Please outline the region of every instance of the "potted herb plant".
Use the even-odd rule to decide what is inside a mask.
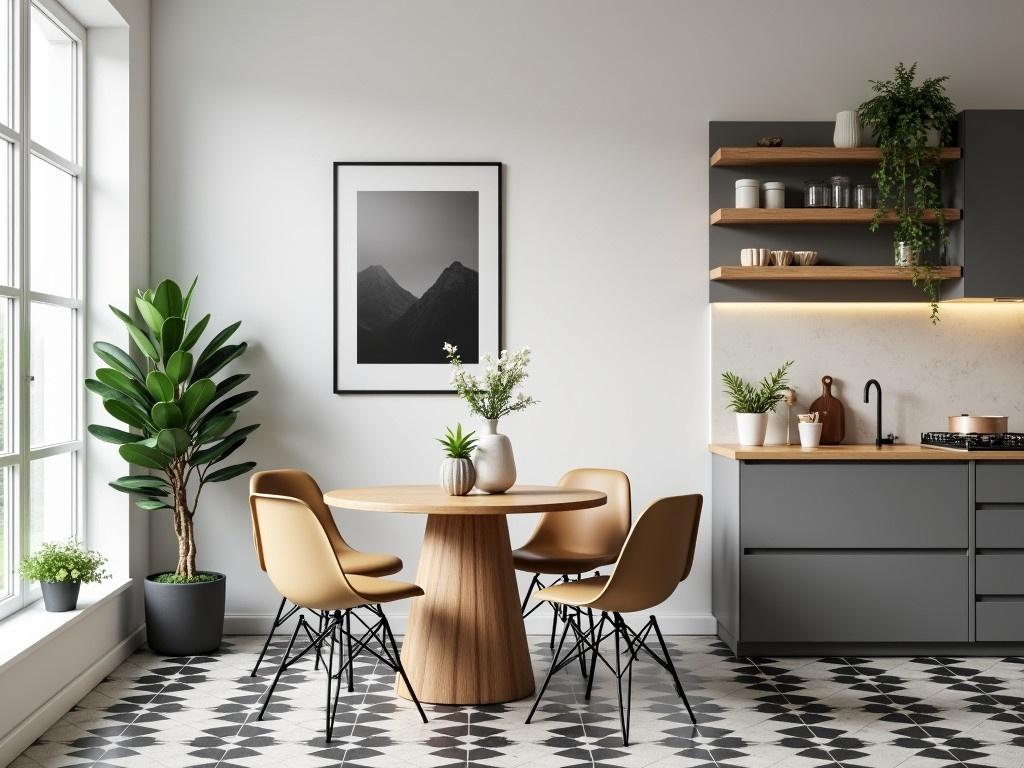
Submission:
[[[168,510],[178,541],[178,559],[175,571],[150,575],[144,583],[148,643],[153,650],[168,655],[195,655],[215,650],[222,640],[226,576],[218,572],[198,570],[194,518],[199,497],[207,483],[224,482],[253,470],[256,462],[226,463],[258,425],[236,428],[240,408],[256,396],[256,390],[230,394],[250,377],[242,372],[214,381],[214,377],[246,351],[247,343],[227,343],[241,324],[237,321],[213,336],[199,352],[195,351],[210,321],[209,313],[190,326],[189,315],[196,279],[185,294],[175,282],[165,279],[154,289],[140,292],[135,301],[141,324],[119,308],[110,308],[123,323],[145,362],[141,367],[126,351],[106,342],[97,342],[92,349],[104,364],[84,385],[100,397],[107,412],[137,433],[101,425],[90,425],[89,432],[98,439],[118,445],[119,454],[130,463],[153,472],[123,476],[110,483],[116,490],[137,495],[136,505],[145,510]]]
[[[437,439],[444,449],[445,457],[441,467],[441,485],[448,494],[454,496],[463,496],[468,494],[476,482],[476,474],[471,456],[477,442],[472,431],[464,435],[460,422],[454,431],[449,427],[443,437]]]
[[[740,446],[759,446],[764,444],[767,428],[769,412],[774,412],[779,402],[783,400],[788,386],[787,375],[794,362],[788,361],[773,373],[761,379],[757,386],[749,383],[731,371],[725,371],[722,375],[725,393],[729,400],[728,406],[736,415]]]
[[[484,376],[480,379],[466,370],[459,356],[457,347],[448,342],[442,346],[452,367],[452,381],[460,397],[465,400],[471,412],[484,420],[484,434],[478,439],[474,459],[477,488],[488,493],[502,493],[515,483],[516,473],[514,457],[509,439],[504,435],[497,432],[498,421],[501,417],[523,409],[537,402],[534,398],[516,390],[526,380],[530,354],[529,348],[524,348],[510,355],[507,350],[502,350],[497,360],[488,355],[483,356]]]
[[[946,76],[925,79],[920,85],[915,84],[917,63],[908,67],[899,62],[891,80],[871,81],[874,96],[859,106],[860,121],[873,133],[881,153],[881,160],[873,175],[878,191],[877,211],[869,227],[876,232],[887,212],[895,212],[897,219],[894,235],[895,264],[914,269],[914,285],[921,283],[931,306],[931,319],[934,324],[939,318],[937,282],[934,278],[935,262],[941,263],[947,239],[939,179],[939,146],[950,143],[957,110],[945,92]],[[933,212],[936,222],[930,223],[925,220],[927,212]]]
[[[81,583],[98,583],[109,576],[103,569],[107,558],[95,551],[83,549],[75,540],[71,539],[64,543],[45,543],[34,553],[21,562],[20,571],[22,578],[40,583],[46,610],[50,612],[63,612],[76,610]]]

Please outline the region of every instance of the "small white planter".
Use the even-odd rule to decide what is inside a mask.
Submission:
[[[768,413],[735,413],[740,446],[764,446],[768,423]]]
[[[801,446],[807,448],[819,447],[823,424],[820,422],[814,423],[798,423]]]
[[[441,465],[440,476],[440,483],[442,487],[450,496],[463,496],[468,494],[472,489],[476,481],[475,467],[470,459],[460,458],[446,458]]]

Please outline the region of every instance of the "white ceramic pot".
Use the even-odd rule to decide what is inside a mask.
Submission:
[[[478,438],[473,461],[476,472],[476,487],[487,493],[502,493],[514,485],[516,478],[516,468],[511,443],[507,436],[497,433],[497,419],[485,420],[483,432]]]
[[[858,112],[854,110],[847,110],[837,113],[834,134],[834,145],[838,148],[854,148],[861,146],[861,129]]]
[[[764,444],[768,425],[768,413],[736,413],[737,426],[740,446],[760,446]]]
[[[453,458],[449,457],[442,462],[440,473],[440,483],[443,489],[451,496],[463,496],[468,494],[474,486],[476,481],[476,472],[472,460],[464,458]]]
[[[820,421],[815,423],[798,423],[801,446],[808,448],[819,447],[821,435],[823,425]]]

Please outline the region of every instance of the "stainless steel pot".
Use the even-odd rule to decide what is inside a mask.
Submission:
[[[948,431],[958,433],[1008,433],[1008,416],[978,416],[966,414],[948,417]]]

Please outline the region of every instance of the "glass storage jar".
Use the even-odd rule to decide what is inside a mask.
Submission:
[[[876,207],[877,193],[874,184],[857,184],[854,193],[854,203],[856,208],[861,209],[872,209]]]
[[[824,208],[830,206],[829,186],[823,181],[805,181],[805,207],[812,208]]]
[[[850,179],[846,176],[833,176],[830,181],[831,191],[831,207],[836,208],[850,208]]]

